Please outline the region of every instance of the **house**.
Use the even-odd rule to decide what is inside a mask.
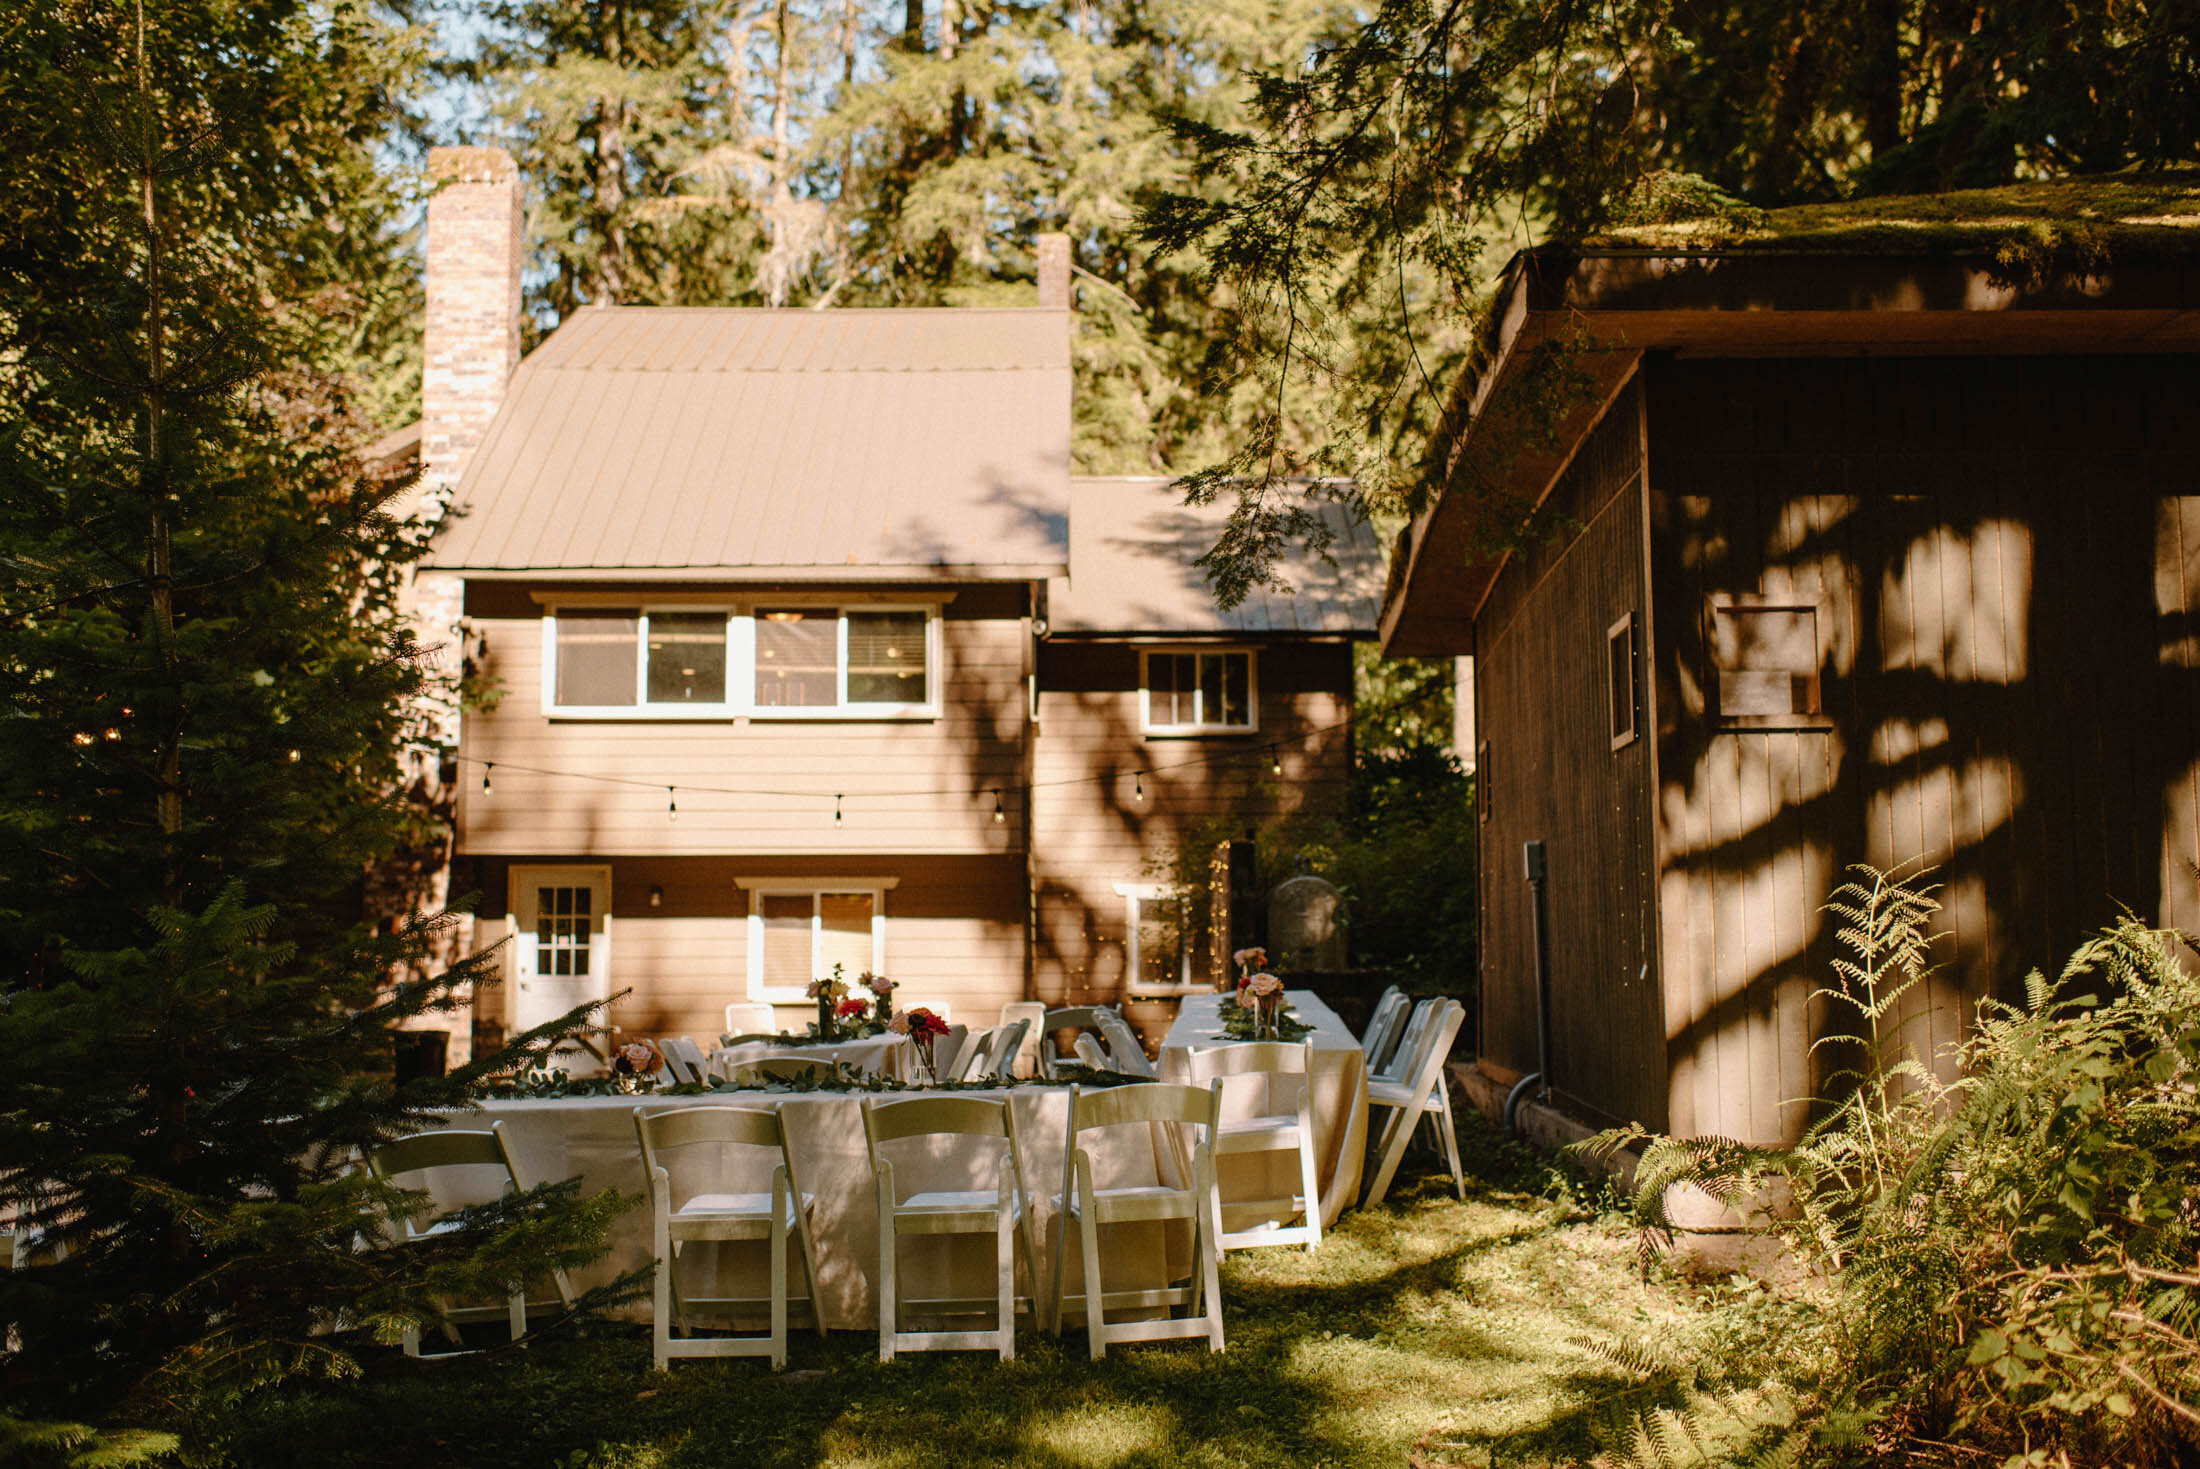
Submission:
[[[509,936],[510,980],[480,1018],[518,1028],[614,993],[611,1021],[631,1033],[716,1035],[728,1001],[765,1001],[799,1029],[814,976],[876,970],[958,1021],[988,1024],[1009,1001],[1102,1002],[1212,987],[1212,968],[1161,879],[1182,837],[1340,799],[1349,763],[1353,641],[1373,636],[1381,555],[1368,531],[1339,519],[1334,559],[1286,568],[1303,592],[1218,610],[1191,561],[1213,538],[1215,517],[1183,508],[1168,479],[1088,479],[1071,475],[1071,292],[1066,241],[1045,243],[1036,308],[802,311],[588,307],[518,359],[519,181],[495,150],[437,150],[441,187],[430,205],[424,460],[452,503],[430,559],[488,696],[460,719],[455,887],[483,893],[479,944]]]
[[[1834,928],[1820,909],[1851,863],[1929,868],[1942,889],[1936,973],[1908,998],[1906,1040],[1927,1057],[1958,1041],[1982,998],[2021,1000],[2028,970],[2054,970],[2087,933],[2127,909],[2166,926],[2200,924],[2200,479],[2189,448],[2200,388],[2200,277],[2189,266],[2194,190],[2138,180],[1882,202],[1862,225],[1830,211],[1780,211],[1756,227],[1647,230],[1516,258],[1505,278],[1486,371],[1460,387],[1443,444],[1450,477],[1395,551],[1380,635],[1390,655],[1472,655],[1483,836],[1480,1068],[1497,1090],[1542,1067],[1561,1107],[1586,1120],[1773,1142],[1795,1139],[1844,1054],[1812,1044],[1841,1018],[1812,992],[1833,980]],[[1531,841],[1545,854],[1550,1054],[1539,1056],[1535,917],[1525,863]],[[1492,555],[1494,522],[1533,504],[1547,529]],[[2083,219],[2083,250],[2028,260],[2025,241],[2056,241],[2052,218]],[[1522,405],[1566,379],[1558,421]]]

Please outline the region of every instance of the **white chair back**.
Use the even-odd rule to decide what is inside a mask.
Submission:
[[[993,1049],[985,1060],[983,1072],[973,1078],[1006,1082],[1015,1079],[1016,1071],[1031,1025],[1029,1019],[1018,1019],[995,1028]]]
[[[1094,1036],[1088,1033],[1081,1033],[1075,1037],[1074,1047],[1076,1058],[1083,1064],[1096,1070],[1115,1070],[1108,1056]]]
[[[725,1031],[729,1036],[758,1035],[770,1035],[778,1032],[775,1012],[771,1005],[759,1002],[730,1002],[724,1008]]]
[[[1101,1011],[1098,1018],[1101,1037],[1115,1069],[1149,1079],[1156,1079],[1159,1073],[1133,1031],[1118,1011]]]
[[[1022,1001],[1004,1005],[999,1022],[1005,1025],[1022,1021],[1026,1027],[1017,1053],[1010,1061],[1010,1072],[1016,1075],[1031,1076],[1039,1074],[1038,1051],[1046,1007],[1039,1001]]]
[[[1369,1020],[1361,1038],[1364,1053],[1368,1066],[1378,1065],[1386,1057],[1379,1056],[1379,1050],[1393,1015],[1403,1008],[1405,1001],[1402,992],[1393,984],[1382,992],[1371,1012]]]
[[[1409,1074],[1424,1032],[1440,1018],[1442,1005],[1449,1002],[1431,997],[1416,1004],[1387,1060],[1373,1068],[1373,1079],[1397,1081],[1405,1079]]]
[[[675,1085],[700,1083],[708,1079],[708,1065],[699,1047],[691,1038],[681,1036],[659,1037],[656,1043],[660,1054],[664,1057],[667,1077]]]

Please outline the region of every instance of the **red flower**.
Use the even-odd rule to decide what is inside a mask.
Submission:
[[[868,1013],[868,1002],[858,998],[849,998],[841,1001],[835,1011],[836,1016],[842,1019],[859,1018]]]
[[[908,1033],[913,1037],[936,1037],[945,1035],[949,1028],[946,1021],[931,1011],[921,1007],[904,1012],[908,1027]]]

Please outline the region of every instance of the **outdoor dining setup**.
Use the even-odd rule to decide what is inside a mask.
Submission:
[[[647,1311],[659,1368],[680,1357],[763,1355],[783,1367],[791,1330],[875,1330],[881,1361],[912,1350],[983,1350],[1013,1357],[1019,1325],[1055,1333],[1081,1326],[1094,1360],[1119,1343],[1180,1337],[1226,1344],[1220,1263],[1229,1250],[1282,1244],[1314,1249],[1347,1206],[1380,1200],[1424,1121],[1456,1188],[1462,1187],[1442,1068],[1464,1015],[1457,1001],[1386,992],[1358,1036],[1312,991],[1284,991],[1257,950],[1236,956],[1243,976],[1235,992],[1189,996],[1152,1059],[1116,1008],[1009,1005],[996,1026],[973,1034],[921,1006],[896,1010],[886,981],[818,982],[819,1018],[802,1036],[767,1033],[770,1015],[731,1005],[722,1044],[708,1053],[680,1037],[620,1046],[607,1076],[522,1087],[377,1152],[368,1166],[433,1201],[401,1235],[430,1234],[442,1213],[549,1181],[576,1178],[585,1194],[611,1188],[644,1201],[613,1223],[607,1254],[588,1268],[449,1315],[504,1321],[513,1338],[525,1334],[528,1312],[562,1307],[591,1286],[655,1265]]]

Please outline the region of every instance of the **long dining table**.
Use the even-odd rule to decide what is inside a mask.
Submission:
[[[819,1311],[828,1328],[875,1329],[879,1241],[875,1184],[862,1113],[863,1102],[926,1094],[917,1090],[873,1093],[746,1090],[684,1097],[602,1096],[487,1101],[478,1113],[452,1113],[448,1125],[465,1128],[501,1122],[524,1183],[580,1177],[585,1195],[613,1187],[638,1199],[611,1227],[608,1254],[572,1279],[578,1289],[600,1284],[652,1261],[651,1217],[634,1119],[635,1108],[729,1105],[778,1111],[800,1189],[812,1197]],[[1054,1238],[1063,1217],[1054,1199],[1063,1191],[1070,1090],[1067,1086],[1021,1085],[997,1091],[1012,1107],[1038,1247],[1017,1289],[1033,1294],[1042,1316],[1051,1293]],[[996,1289],[992,1237],[904,1237],[898,1272],[905,1296],[987,1298]],[[1150,1290],[1190,1278],[1193,1259],[1188,1225],[1174,1222],[1108,1225],[1101,1241],[1106,1290]],[[898,1191],[994,1189],[1001,1147],[979,1139],[925,1138],[892,1144]],[[1093,1156],[1100,1186],[1184,1183],[1184,1165],[1164,1130],[1141,1125],[1086,1134],[1081,1144]],[[689,1293],[756,1295],[765,1258],[761,1241],[716,1244],[692,1262],[683,1257],[680,1277]],[[769,1156],[758,1174],[755,1159],[692,1170],[684,1161],[675,1174],[674,1205],[694,1192],[769,1189]],[[1082,1265],[1073,1239],[1064,1254],[1068,1293],[1082,1292]],[[746,1289],[731,1289],[713,1277],[718,1270],[741,1272]],[[800,1262],[791,1260],[791,1297],[800,1301]],[[646,1299],[624,1313],[646,1318]]]
[[[1331,1224],[1359,1194],[1367,1132],[1368,1100],[1365,1058],[1361,1043],[1327,1004],[1311,991],[1287,990],[1286,1004],[1298,1020],[1311,1026],[1313,1093],[1311,1108],[1324,1227]],[[1186,1082],[1194,1076],[1194,1051],[1231,1044],[1223,1029],[1220,993],[1187,997],[1164,1040],[1159,1067],[1163,1081]],[[1225,1228],[1241,1226],[1226,1203],[1230,1198],[1284,1198],[1298,1193],[1298,1165],[1292,1154],[1231,1154],[1218,1161],[1218,1179],[1225,1204]],[[1259,1108],[1247,1089],[1225,1089],[1225,1120]]]

